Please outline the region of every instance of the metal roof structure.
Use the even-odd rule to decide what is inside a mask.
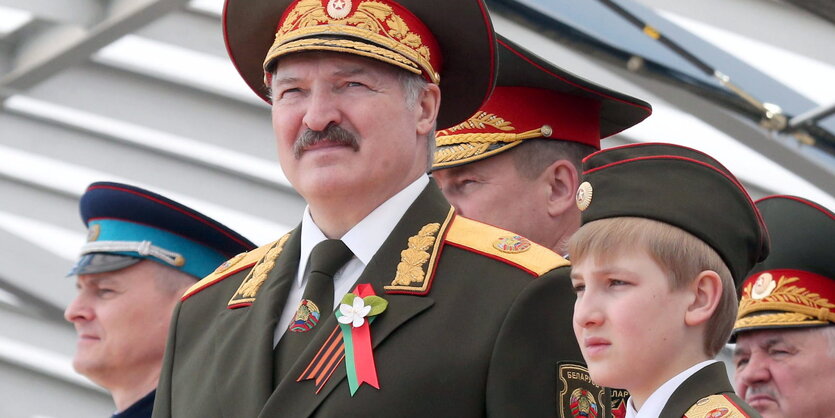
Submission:
[[[78,198],[90,182],[106,180],[135,184],[178,200],[232,227],[260,245],[278,237],[298,222],[305,204],[283,176],[276,159],[268,106],[253,95],[238,77],[227,58],[220,30],[221,0],[0,0],[0,387],[6,401],[0,404],[0,417],[106,417],[114,408],[108,394],[74,372],[70,365],[76,335],[61,313],[75,294],[74,279],[65,277],[85,236],[78,213]],[[755,197],[776,193],[797,194],[835,209],[835,159],[823,149],[801,143],[795,136],[765,131],[723,87],[592,0],[493,0],[494,24],[498,31],[576,74],[649,101],[656,111],[647,121],[604,142],[604,146],[643,141],[675,142],[709,152],[735,172]],[[768,0],[704,1],[618,0],[618,4],[645,20],[724,73],[756,97],[780,105],[791,118],[816,114],[824,129],[830,129],[835,119],[823,116],[835,101],[835,31],[827,3],[804,0],[785,2]]]

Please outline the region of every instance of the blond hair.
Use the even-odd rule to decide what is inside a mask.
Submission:
[[[587,256],[593,256],[604,261],[627,249],[643,247],[668,276],[672,290],[680,290],[690,285],[701,272],[709,270],[717,273],[721,279],[722,291],[719,304],[706,325],[704,344],[704,351],[710,357],[714,357],[727,342],[730,336],[737,313],[737,299],[733,279],[727,266],[717,252],[703,241],[691,234],[675,226],[650,219],[633,217],[619,217],[597,220],[584,225],[569,240],[569,253],[572,261],[577,262]]]

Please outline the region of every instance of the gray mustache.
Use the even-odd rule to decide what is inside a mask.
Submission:
[[[337,125],[328,125],[324,130],[320,131],[306,130],[298,137],[293,146],[293,152],[296,159],[300,158],[305,148],[316,144],[325,140],[341,145],[348,145],[356,152],[359,148],[358,137],[353,133]]]
[[[746,392],[746,398],[756,395],[766,395],[772,398],[772,399],[776,399],[776,394],[772,388],[762,384],[754,385],[749,386]]]

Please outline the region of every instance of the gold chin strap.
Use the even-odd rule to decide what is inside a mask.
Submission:
[[[459,161],[474,157],[479,156],[487,152],[492,145],[499,143],[506,144],[498,148],[500,149],[515,146],[520,144],[523,140],[537,138],[546,137],[550,135],[551,131],[549,126],[546,125],[541,128],[520,133],[474,133],[449,135],[436,138],[436,146],[445,148],[438,148],[434,155],[433,165],[453,161]]]

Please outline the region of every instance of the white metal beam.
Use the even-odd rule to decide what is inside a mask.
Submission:
[[[36,46],[19,48],[27,51],[25,60],[17,60],[17,66],[0,80],[0,98],[16,90],[21,91],[29,88],[66,67],[71,66],[86,59],[97,50],[130,32],[171,11],[183,7],[185,0],[125,0],[116,5],[109,16],[86,31],[77,27],[67,26],[52,33],[48,33],[45,38],[35,37]],[[50,4],[57,3],[49,0]]]
[[[153,187],[131,179],[126,179],[66,162],[48,158],[0,145],[0,160],[5,163],[0,165],[0,175],[55,192],[71,196],[80,196],[88,184],[105,179],[112,181],[126,183],[149,189],[196,209],[248,237],[257,244],[265,244],[290,230],[292,226],[259,217],[210,202],[158,187]]]
[[[0,5],[31,13],[36,19],[51,22],[84,26],[90,26],[103,19],[105,12],[102,1],[93,0],[0,0]]]
[[[66,356],[8,338],[0,336],[0,359],[19,366],[48,375],[66,382],[97,391],[104,392],[104,390],[73,370],[72,365],[72,359]]]
[[[80,130],[136,146],[151,149],[164,154],[226,172],[271,186],[278,186],[291,193],[296,193],[276,162],[252,156],[230,149],[152,129],[142,126],[110,118],[16,94],[5,102],[5,109],[11,112]]]

